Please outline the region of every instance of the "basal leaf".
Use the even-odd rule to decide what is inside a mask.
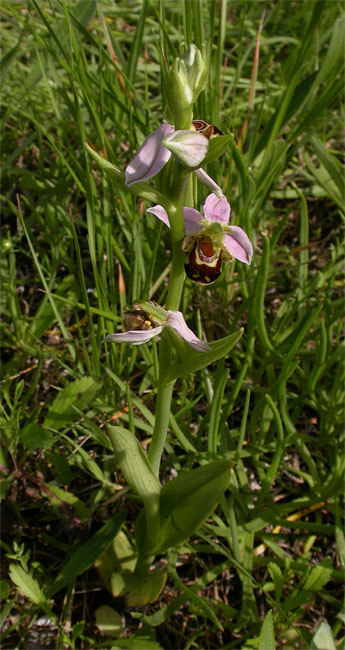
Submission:
[[[121,511],[111,519],[81,546],[75,551],[65,565],[61,570],[56,579],[49,589],[48,596],[51,597],[61,589],[72,582],[79,575],[88,569],[105,550],[111,543],[124,522],[126,515],[126,511]]]
[[[158,553],[180,543],[194,534],[204,521],[211,513],[224,493],[231,478],[232,462],[227,460],[219,460],[182,474],[164,485],[161,490],[160,507],[160,537],[158,546],[154,551]]]

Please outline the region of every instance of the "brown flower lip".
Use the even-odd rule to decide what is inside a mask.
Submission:
[[[213,283],[217,280],[221,273],[222,255],[222,251],[217,258],[214,252],[211,239],[208,237],[203,237],[195,241],[195,242],[188,256],[188,261],[185,265],[185,271],[188,278],[194,282],[201,285],[208,285]]]
[[[213,136],[219,135],[223,135],[222,131],[217,127],[203,120],[193,120],[192,122],[193,126],[197,132],[201,134],[208,139],[209,139]]]
[[[128,311],[123,314],[123,323],[126,330],[150,330],[155,326],[149,317],[147,313],[143,310],[131,310],[133,311]]]

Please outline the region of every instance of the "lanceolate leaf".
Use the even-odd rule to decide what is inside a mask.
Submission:
[[[244,331],[243,328],[230,335],[209,344],[212,350],[205,352],[200,352],[189,349],[187,351],[187,345],[183,361],[178,361],[173,363],[167,374],[164,378],[164,383],[168,384],[175,381],[178,377],[185,377],[189,374],[195,372],[220,359],[226,356],[230,350],[234,347],[241,337]]]
[[[227,460],[219,460],[190,471],[165,484],[161,489],[160,508],[160,537],[158,545],[154,550],[155,553],[160,553],[167,549],[180,543],[194,534],[214,509],[225,491],[231,478],[232,462]]]
[[[156,476],[152,470],[150,463],[139,442],[136,438],[133,433],[122,427],[108,426],[107,430],[116,455],[116,459],[127,482],[133,490],[142,500],[145,503],[149,501],[158,499],[160,491],[160,483]]]
[[[273,623],[272,616],[272,610],[270,610],[265,617],[262,626],[259,641],[258,650],[274,650],[276,646],[275,643]]]
[[[48,591],[48,597],[51,597],[61,589],[72,582],[79,575],[88,569],[105,550],[111,543],[124,522],[126,515],[126,511],[122,511],[111,519],[101,528],[84,544],[76,550],[61,570],[53,584]]]

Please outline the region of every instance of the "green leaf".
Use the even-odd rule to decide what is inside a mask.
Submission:
[[[201,164],[201,166],[217,161],[220,156],[224,153],[230,144],[233,140],[233,135],[219,135],[214,137],[209,140],[209,144],[207,153],[204,159]]]
[[[15,564],[11,564],[9,568],[9,573],[10,577],[13,582],[18,588],[21,593],[34,603],[41,606],[45,604],[47,605],[47,600],[37,581],[28,573],[20,566]]]
[[[328,81],[333,75],[335,80],[336,76],[341,73],[341,69],[344,59],[344,45],[345,23],[345,15],[343,14],[338,17],[333,26],[331,32],[331,39],[324,59],[317,74],[315,82],[315,86],[318,86],[325,81]]]
[[[102,634],[106,636],[116,636],[122,632],[122,620],[120,614],[116,610],[106,605],[98,607],[95,613],[96,625]]]
[[[270,610],[265,617],[262,626],[259,641],[258,650],[275,650],[276,645],[275,644],[274,630],[272,616],[272,610]]]
[[[316,154],[317,154],[319,161],[327,171],[330,177],[337,187],[340,197],[343,198],[344,188],[344,173],[343,168],[340,162],[333,154],[328,151],[324,145],[321,140],[314,135],[310,140]]]
[[[316,566],[312,570],[303,585],[303,590],[318,591],[330,580],[333,570],[332,563],[330,558],[325,558]]]
[[[105,587],[111,593],[111,576],[115,571],[120,573],[126,570],[133,572],[137,561],[137,555],[131,543],[123,531],[121,529],[115,537],[112,542],[100,557],[95,562],[95,566]]]
[[[165,585],[167,574],[165,571],[158,571],[156,570],[148,572],[144,575],[134,573],[126,570],[121,573],[113,573],[110,579],[112,597],[121,597],[125,599],[127,607],[133,607],[142,606],[154,602],[158,597]]]
[[[42,427],[57,429],[56,430],[63,428],[71,422],[78,418],[78,414],[74,406],[80,410],[85,407],[89,407],[98,391],[102,388],[92,377],[84,377],[66,385],[58,394],[49,409]]]
[[[176,570],[170,569],[170,575],[179,589],[180,589],[195,606],[198,614],[201,612],[204,617],[209,619],[216,628],[217,629],[222,631],[223,629],[221,624],[214,611],[213,607],[211,607],[207,598],[203,598],[198,595],[193,588],[188,587],[183,581],[178,578]]]
[[[164,383],[168,384],[173,382],[180,377],[185,377],[189,374],[195,372],[220,359],[226,356],[230,350],[234,347],[241,337],[244,330],[243,328],[230,335],[209,344],[211,349],[210,351],[204,352],[199,352],[190,348],[189,346],[185,345],[184,361],[179,360],[171,365],[167,373],[163,378]]]
[[[7,600],[9,595],[10,590],[10,586],[9,585],[6,581],[2,580],[0,580],[0,600]]]
[[[214,509],[223,495],[231,478],[232,468],[232,462],[227,460],[219,460],[182,474],[164,485],[161,490],[160,505],[160,536],[157,547],[152,550],[156,554],[176,545],[187,539],[198,530],[201,525]]]
[[[76,514],[82,521],[86,521],[89,516],[89,510],[81,500],[71,492],[62,489],[52,483],[48,483],[44,484],[47,489],[44,493],[52,503],[54,505],[59,507],[64,504],[68,504],[74,510]]]
[[[54,437],[52,433],[46,430],[39,425],[34,423],[30,423],[24,427],[21,433],[21,441],[24,447],[30,451],[40,448],[41,449],[49,449],[52,445],[54,441]]]
[[[284,582],[282,573],[280,567],[275,563],[270,562],[268,566],[268,570],[271,577],[273,581],[275,589],[275,595],[276,603],[279,604],[281,598]]]
[[[116,646],[112,645],[111,650],[125,649],[132,650],[163,650],[162,646],[152,638],[150,634],[145,635],[142,628],[138,633],[127,638],[118,638],[116,641]]]
[[[101,528],[84,544],[76,550],[59,573],[56,579],[48,591],[48,597],[51,597],[61,589],[72,582],[79,575],[88,569],[105,550],[111,543],[124,522],[126,515],[126,511],[122,511],[111,519]]]
[[[116,455],[116,459],[127,482],[136,494],[146,503],[159,498],[161,486],[159,480],[153,472],[150,463],[139,442],[136,438],[133,433],[122,427],[108,425],[107,430]]]
[[[331,628],[327,622],[322,622],[313,637],[311,642],[310,649],[313,650],[336,650],[336,648]]]

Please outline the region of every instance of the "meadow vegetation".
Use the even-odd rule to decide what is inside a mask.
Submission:
[[[342,121],[343,117],[344,17],[342,2],[257,2],[205,0],[60,0],[3,0],[1,5],[2,89],[1,389],[2,605],[2,648],[259,648],[310,648],[325,650],[343,647],[345,542],[343,533],[344,439],[343,242],[344,196]],[[153,431],[158,340],[136,347],[103,344],[106,334],[121,330],[121,311],[139,298],[165,305],[172,252],[168,229],[145,210],[150,204],[125,191],[101,172],[85,149],[86,142],[123,171],[147,135],[163,122],[167,88],[164,83],[167,69],[191,42],[207,48],[208,77],[193,114],[233,136],[224,155],[206,170],[223,189],[232,209],[231,220],[247,232],[255,248],[251,266],[227,263],[215,285],[200,287],[186,279],[181,305],[188,326],[210,343],[244,328],[244,333],[228,356],[176,382],[161,472],[162,481],[224,456],[235,463],[230,483],[217,508],[195,535],[155,561],[164,563],[169,577],[156,603],[130,608],[107,593],[93,564],[122,524],[131,541],[140,504],[120,473],[106,429],[108,423],[134,430],[145,451]],[[207,190],[195,185],[198,210],[206,199]],[[95,617],[101,605],[103,619]]]

